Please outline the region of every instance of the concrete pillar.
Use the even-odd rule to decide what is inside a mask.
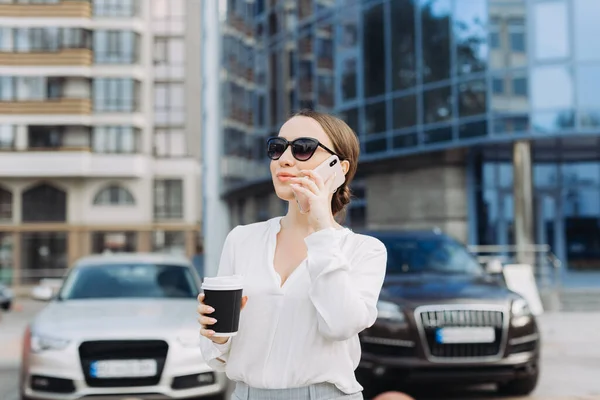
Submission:
[[[195,230],[188,230],[190,231],[185,231],[185,248],[186,256],[191,259],[197,253],[196,248],[197,250],[197,235]]]
[[[28,130],[26,125],[16,125],[15,128],[15,146],[16,150],[18,150],[22,151],[27,149],[28,147]]]
[[[514,208],[514,220],[515,238],[517,249],[517,261],[521,263],[533,265],[535,258],[535,254],[530,251],[527,251],[526,247],[535,244],[534,234],[533,217],[533,191],[531,151],[530,142],[526,141],[516,141],[513,146],[513,186]]]
[[[222,153],[221,109],[220,81],[221,39],[220,24],[222,19],[220,14],[218,1],[202,1],[201,23],[204,33],[202,37],[202,82],[203,86],[202,97],[202,111],[203,116],[202,137],[202,175],[203,216],[202,220],[203,226],[202,230],[205,234],[205,272],[208,277],[215,276],[218,270],[220,257],[224,241],[230,229],[229,213],[226,202],[221,198],[222,188],[220,161]]]
[[[152,247],[152,241],[151,232],[149,231],[138,231],[137,234],[137,247],[136,251],[139,252],[150,252],[153,250]]]
[[[81,255],[81,246],[82,238],[78,229],[73,228],[68,231],[67,245],[68,263],[68,267],[71,267],[77,260]]]
[[[13,255],[12,253],[13,269],[13,277],[12,286],[15,287],[19,286],[21,283],[21,271],[22,267],[21,262],[22,257],[21,256],[21,240],[22,234],[19,232],[14,232],[12,240],[13,240],[12,247]]]

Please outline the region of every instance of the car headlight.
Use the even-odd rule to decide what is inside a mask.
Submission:
[[[378,317],[379,319],[390,320],[396,322],[405,322],[405,316],[400,306],[394,303],[387,301],[383,301],[381,300],[377,302]]]
[[[186,348],[195,348],[200,346],[200,335],[198,334],[195,335],[191,334],[182,334],[177,337],[177,339],[178,343],[182,346]]]
[[[31,336],[31,352],[37,353],[49,350],[61,350],[67,347],[70,342],[70,340],[32,333]]]
[[[522,298],[520,298],[513,301],[511,308],[511,325],[514,327],[521,327],[526,325],[530,322],[532,317],[532,313],[526,300]]]

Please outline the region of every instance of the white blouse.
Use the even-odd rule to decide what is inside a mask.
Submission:
[[[385,274],[387,255],[384,245],[373,237],[357,234],[348,229],[327,229],[316,232],[305,238],[307,257],[281,286],[281,280],[273,265],[277,235],[281,227],[281,216],[265,222],[236,227],[228,235],[224,245],[218,275],[238,274],[244,276],[244,295],[248,296],[247,304],[241,314],[238,334],[222,346],[201,336],[201,348],[203,356],[210,366],[219,371],[225,371],[230,380],[243,382],[252,387],[267,389],[295,388],[328,381],[347,394],[358,392],[363,389],[356,379],[354,372],[360,360],[361,352],[358,333],[373,325],[377,317],[377,302]]]

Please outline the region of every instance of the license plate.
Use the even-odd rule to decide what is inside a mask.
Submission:
[[[124,378],[147,377],[152,377],[157,375],[157,364],[156,360],[150,359],[143,359],[141,360],[105,360],[92,362],[90,366],[90,376],[94,378]]]
[[[447,328],[441,328],[436,331],[436,342],[443,344],[477,343],[492,343],[496,340],[495,333],[495,329],[492,327],[449,327]]]

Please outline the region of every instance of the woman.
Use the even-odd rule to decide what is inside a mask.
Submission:
[[[268,221],[237,227],[230,232],[225,242],[218,275],[244,275],[244,294],[238,334],[231,339],[214,337],[210,327],[215,321],[209,315],[215,310],[202,302],[203,295],[198,296],[203,356],[212,368],[226,372],[228,377],[237,383],[234,399],[362,399],[362,388],[354,374],[361,356],[358,333],[375,323],[377,315],[376,305],[384,278],[387,255],[384,245],[374,238],[357,234],[339,225],[335,219],[350,201],[349,185],[355,175],[359,153],[359,144],[353,131],[341,119],[313,111],[302,111],[291,118],[280,128],[279,137],[268,139],[268,155],[271,159],[270,171],[277,196],[289,203],[287,214]],[[324,182],[312,170],[333,154],[338,155],[346,180],[335,192],[332,187],[333,177]],[[309,209],[305,214],[299,210],[295,195],[308,199]]]

